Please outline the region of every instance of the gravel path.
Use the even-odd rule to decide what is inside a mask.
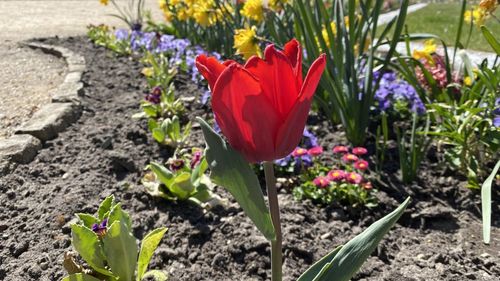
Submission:
[[[97,24],[104,23],[114,26],[120,26],[124,25],[117,19],[108,15],[115,12],[112,6],[101,6],[98,0],[63,0],[51,1],[41,0],[29,1],[1,0],[0,5],[0,121],[0,139],[10,136],[15,128],[30,118],[33,113],[42,105],[50,102],[50,91],[62,83],[66,71],[64,62],[52,56],[27,48],[20,47],[19,42],[33,38],[57,36],[63,37],[85,34],[87,24]],[[155,0],[146,0],[146,9],[152,10],[154,19],[162,19]],[[118,0],[119,5],[123,5],[128,2]]]

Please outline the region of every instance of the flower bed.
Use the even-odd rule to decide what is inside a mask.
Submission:
[[[85,110],[79,121],[56,139],[47,142],[34,162],[19,166],[14,173],[4,176],[0,182],[1,220],[0,227],[2,236],[0,280],[58,280],[65,275],[62,263],[64,252],[71,249],[69,226],[76,212],[95,213],[101,199],[113,193],[132,216],[134,236],[141,238],[155,228],[167,226],[169,230],[153,258],[150,268],[162,269],[170,273],[170,280],[268,280],[270,276],[269,245],[227,192],[219,187],[214,191],[230,203],[206,211],[195,205],[182,202],[175,203],[148,195],[140,183],[143,167],[151,161],[165,162],[174,153],[171,149],[158,146],[148,131],[146,121],[133,120],[130,113],[138,111],[146,83],[141,74],[142,64],[124,57],[115,58],[102,48],[96,48],[84,38],[70,39],[51,39],[44,42],[62,45],[84,55],[88,63],[88,70],[83,77],[85,94],[82,101]],[[345,242],[398,205],[408,194],[415,200],[353,280],[460,280],[465,277],[478,280],[493,280],[500,274],[499,261],[495,248],[484,246],[480,240],[480,225],[477,193],[463,187],[464,179],[438,168],[432,157],[424,160],[420,180],[404,186],[394,172],[398,165],[389,160],[380,173],[385,183],[377,185],[378,207],[351,209],[343,204],[335,203],[323,209],[307,200],[295,201],[291,188],[283,184],[279,190],[284,238],[283,248],[285,280],[294,280],[313,263],[337,245]],[[314,113],[309,119],[309,127],[325,150],[325,158],[333,157],[333,145],[347,143],[344,134]],[[196,98],[186,105],[189,119],[199,116],[211,116],[210,110],[197,102],[203,93],[187,76],[177,75],[175,82],[180,96]],[[190,146],[203,147],[201,129],[195,125],[188,140]],[[499,241],[498,228],[494,223],[491,242]],[[493,222],[498,222],[499,207],[493,202]],[[374,145],[369,143],[367,147],[372,162]],[[395,149],[389,149],[389,157],[396,157]],[[498,190],[494,190],[493,198],[499,198]]]

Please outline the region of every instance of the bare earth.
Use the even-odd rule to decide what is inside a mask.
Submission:
[[[17,126],[28,120],[35,111],[43,105],[50,102],[50,91],[62,83],[66,71],[64,61],[38,51],[19,46],[19,42],[33,38],[56,36],[63,37],[85,34],[87,25],[103,23],[114,26],[124,26],[119,20],[108,15],[116,12],[112,6],[102,6],[98,0],[62,0],[52,1],[40,0],[30,1],[0,0],[0,139],[10,136]],[[155,0],[146,0],[145,8],[151,10],[155,19],[162,19]],[[128,1],[116,1],[120,5],[125,5]]]

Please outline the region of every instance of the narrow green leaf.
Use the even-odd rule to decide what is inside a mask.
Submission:
[[[92,215],[83,213],[77,213],[76,215],[83,223],[85,227],[90,228],[95,224],[100,222],[98,218],[97,218]]]
[[[297,281],[309,281],[314,280],[314,279],[322,270],[325,266],[326,265],[332,261],[335,256],[340,250],[343,246],[338,246],[338,247],[315,263],[302,274]]]
[[[498,41],[489,30],[486,26],[481,26],[481,30],[483,34],[483,35],[487,41],[496,53],[498,55],[500,55],[500,44]]]
[[[349,281],[353,275],[357,272],[364,262],[374,250],[382,238],[399,218],[409,203],[411,198],[407,198],[396,210],[387,215],[383,218],[374,223],[363,232],[355,237],[343,246],[331,261],[325,265],[314,281]]]
[[[63,278],[62,281],[100,281],[100,280],[90,275],[89,275],[82,273],[76,273]]]
[[[142,280],[143,276],[147,269],[148,265],[155,250],[158,246],[161,240],[165,233],[168,229],[165,227],[159,228],[152,231],[145,236],[142,241],[138,260],[137,271],[137,281]]]
[[[490,244],[491,212],[491,190],[493,182],[497,173],[500,168],[500,161],[498,161],[494,168],[492,172],[485,181],[482,186],[481,191],[482,218],[483,220],[483,240],[485,244]]]
[[[211,171],[211,177],[214,183],[224,187],[231,193],[238,202],[244,211],[254,223],[261,233],[269,240],[274,240],[276,236],[274,228],[272,224],[270,214],[265,203],[262,191],[257,177],[249,165],[240,153],[231,148],[204,120],[198,117],[197,120],[201,126],[207,146],[206,151],[206,158]]]
[[[168,278],[167,274],[162,271],[158,270],[151,270],[144,274],[143,278],[153,277],[154,281],[167,281],[168,279]]]
[[[119,280],[133,280],[135,270],[137,261],[137,257],[138,251],[135,238],[129,231],[125,223],[121,221],[115,221],[108,229],[106,234],[102,239],[104,251],[107,258],[108,264],[114,274],[119,277]]]
[[[98,237],[92,230],[82,225],[76,224],[71,224],[72,236],[72,244],[75,249],[79,254],[87,263],[90,266],[95,270],[105,275],[112,276],[112,273],[105,269],[105,261],[106,259]]]
[[[114,197],[115,196],[111,195],[107,197],[106,197],[100,205],[98,211],[98,215],[99,221],[102,221],[107,213],[108,213],[113,205],[114,201]]]

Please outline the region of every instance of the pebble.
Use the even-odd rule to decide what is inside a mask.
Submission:
[[[39,264],[40,268],[43,270],[47,270],[48,268],[48,263],[47,262],[43,262]]]
[[[16,258],[20,256],[23,253],[27,251],[29,247],[29,243],[27,241],[23,241],[19,243],[12,243],[10,246],[10,253]]]

